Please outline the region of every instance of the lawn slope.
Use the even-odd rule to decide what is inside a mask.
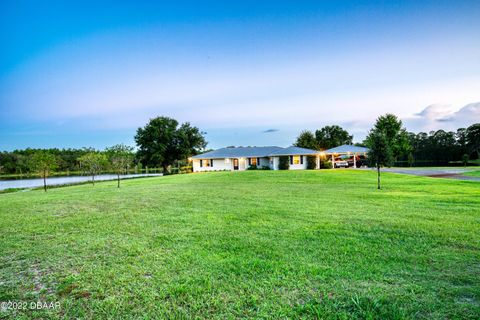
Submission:
[[[34,191],[0,194],[0,301],[61,301],[61,309],[34,311],[0,311],[0,317],[87,318],[209,318],[274,317],[351,319],[356,318],[401,319],[408,318],[478,318],[480,310],[480,184],[476,182],[440,179],[394,174],[383,174],[384,190],[377,191],[375,172],[346,170],[276,172],[269,171],[180,175],[124,181],[120,190],[111,182],[52,189],[48,192]]]
[[[465,176],[478,177],[480,177],[480,170],[475,170],[473,171],[469,171],[464,173]]]

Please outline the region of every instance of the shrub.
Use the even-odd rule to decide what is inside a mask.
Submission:
[[[290,163],[289,165],[290,159],[289,161],[289,156],[280,156],[279,159],[279,170],[288,170]]]
[[[267,166],[265,165],[261,167],[260,170],[271,170],[270,166]]]
[[[307,169],[313,170],[311,169],[316,169],[317,161],[316,156],[307,156]]]
[[[192,173],[193,171],[193,170],[192,166],[188,166],[188,165],[186,166],[181,166],[180,169],[180,173]]]
[[[258,170],[257,165],[251,165],[246,169],[249,170],[257,170],[257,168]]]
[[[322,170],[323,169],[332,169],[332,165],[331,161],[325,160],[321,160],[320,165]]]

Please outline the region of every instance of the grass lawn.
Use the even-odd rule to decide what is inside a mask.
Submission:
[[[451,319],[455,318],[478,319],[480,312],[480,183],[383,173],[384,190],[377,191],[375,172],[347,170],[321,170],[317,171],[260,171],[179,175],[123,181],[119,190],[110,182],[53,189],[46,193],[41,190],[0,194],[0,301],[61,301],[60,309],[33,311],[0,311],[0,317],[87,318],[239,318],[244,317],[267,318],[402,319],[406,318]]]
[[[480,177],[480,170],[477,170],[473,171],[466,172],[462,175],[476,177]]]

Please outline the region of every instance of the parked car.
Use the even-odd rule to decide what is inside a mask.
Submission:
[[[348,161],[341,159],[336,159],[335,162],[335,168],[348,168],[349,164],[348,165]]]
[[[356,167],[358,168],[367,165],[366,159],[365,156],[361,155],[357,155],[356,160]],[[348,162],[349,167],[353,167],[354,165],[354,161],[353,156],[347,160]]]

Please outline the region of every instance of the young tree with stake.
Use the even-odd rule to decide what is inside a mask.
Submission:
[[[392,153],[393,159],[395,160],[399,157],[410,152],[411,148],[407,132],[403,125],[402,121],[392,114],[385,114],[385,115],[378,117],[371,131],[378,132],[382,132]],[[367,145],[369,137],[367,137]]]
[[[90,152],[78,158],[81,167],[92,176],[92,183],[94,187],[95,181],[95,175],[99,175],[97,174],[101,172],[101,170],[106,167],[107,161],[106,155],[98,152]]]
[[[32,171],[36,172],[43,178],[44,184],[44,191],[47,192],[47,187],[46,180],[49,175],[58,167],[57,159],[54,155],[46,151],[37,151],[32,157],[30,161],[30,166]]]
[[[120,188],[120,175],[126,171],[133,161],[134,156],[133,151],[133,147],[127,146],[123,144],[118,144],[106,149],[106,152],[108,156],[111,166],[115,171],[117,175],[117,188]]]
[[[371,164],[376,166],[377,170],[378,189],[381,189],[380,174],[380,168],[383,166],[390,166],[393,162],[393,153],[391,148],[389,145],[388,140],[386,136],[383,132],[379,131],[372,131],[369,135],[368,140],[369,144],[368,145],[369,149],[368,156],[368,160]]]
[[[365,141],[370,150],[368,154],[368,161],[377,168],[378,182],[378,189],[381,189],[380,182],[380,168],[383,166],[391,166],[396,158],[401,155],[411,151],[411,147],[408,138],[408,134],[401,121],[394,114],[387,114],[377,118],[373,128],[370,131]]]

